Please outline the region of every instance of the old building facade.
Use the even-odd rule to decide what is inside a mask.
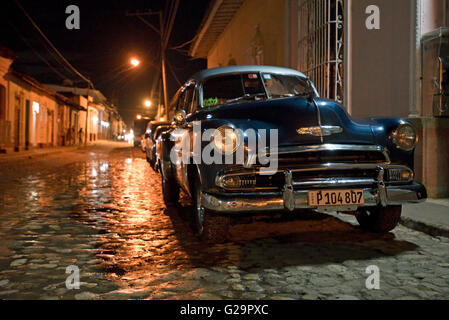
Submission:
[[[115,106],[108,104],[106,99],[98,90],[51,85],[43,85],[34,78],[11,69],[11,65],[15,58],[14,54],[6,48],[0,47],[0,149],[2,153],[25,150],[32,148],[78,145],[95,142],[99,139],[112,139],[118,137],[125,126]]]

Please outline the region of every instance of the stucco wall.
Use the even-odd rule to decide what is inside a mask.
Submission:
[[[14,145],[14,141],[16,126],[15,116],[16,102],[16,97],[20,97],[20,101],[19,105],[21,121],[20,122],[20,135],[19,137],[20,147],[24,147],[26,140],[25,134],[26,122],[29,121],[29,133],[28,140],[31,147],[35,141],[35,145],[41,144],[49,146],[55,146],[57,143],[57,127],[58,105],[54,99],[33,89],[28,85],[24,84],[19,80],[11,80],[9,83],[9,100],[8,117],[11,121],[11,138]],[[39,103],[39,113],[36,115],[35,130],[33,130],[33,102]],[[30,112],[28,120],[26,117],[26,101],[30,100]],[[53,118],[49,116],[47,111],[53,112]],[[33,138],[33,133],[36,136]]]
[[[408,117],[410,108],[410,51],[412,43],[410,35],[411,25],[411,10],[412,0],[358,0],[352,2],[352,92],[352,114],[357,117],[380,116]],[[365,25],[368,15],[364,12],[369,5],[377,5],[380,9],[380,30],[368,30]]]
[[[286,58],[286,15],[285,0],[246,0],[208,54],[208,67],[228,66],[232,60],[238,65],[255,64],[252,53],[252,43],[259,42],[263,43],[263,64],[267,65],[284,66],[288,65]],[[255,35],[257,26],[260,31],[260,36]]]
[[[8,72],[10,66],[13,61],[11,59],[3,58],[5,57],[0,57],[0,85],[4,86],[5,93],[4,100],[0,105],[0,109],[3,105],[3,109],[0,112],[0,120],[8,120],[7,117],[7,111],[9,103],[8,98],[8,82],[5,76]]]
[[[423,0],[423,18],[422,33],[424,34],[443,26],[447,26],[447,20],[448,8],[445,7],[445,0]]]

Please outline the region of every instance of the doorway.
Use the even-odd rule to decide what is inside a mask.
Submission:
[[[19,151],[20,145],[20,118],[21,114],[20,109],[21,108],[17,107],[15,109],[15,116],[14,125],[15,123],[14,130],[14,151],[17,152]]]
[[[36,146],[37,140],[36,142],[37,128],[37,119],[39,112],[39,103],[35,102],[33,102],[32,111],[33,115],[32,126],[32,145],[35,146]]]
[[[47,142],[49,146],[53,146],[54,144],[54,114],[53,110],[48,110],[47,108]]]
[[[26,100],[25,121],[25,150],[28,150],[29,148],[30,140],[29,142],[30,132],[30,101],[28,100]]]

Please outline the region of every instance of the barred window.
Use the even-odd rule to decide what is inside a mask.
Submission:
[[[299,70],[308,76],[314,83],[320,95],[320,96],[338,101],[342,104],[344,95],[343,86],[343,77],[344,73],[343,64],[344,50],[343,46],[344,42],[344,20],[343,22],[344,9],[343,0],[299,0]]]

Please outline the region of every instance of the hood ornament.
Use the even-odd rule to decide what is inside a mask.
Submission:
[[[297,129],[297,133],[300,135],[308,135],[321,137],[326,136],[330,136],[334,134],[342,133],[343,132],[343,128],[339,126],[317,126],[313,127],[306,127]]]

